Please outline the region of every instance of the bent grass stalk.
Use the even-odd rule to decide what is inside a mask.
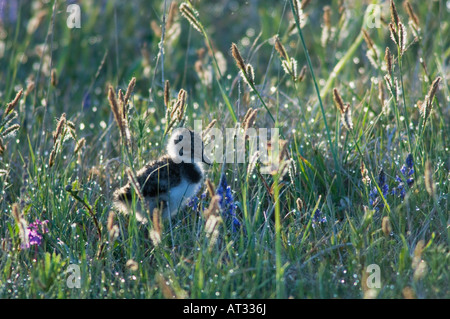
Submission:
[[[216,70],[215,77],[216,81],[218,85],[225,103],[232,117],[234,122],[237,123],[238,121],[237,117],[226,93],[221,84],[220,78],[222,78],[222,74],[215,55],[212,45],[208,36],[202,24],[194,14],[192,14],[192,9],[191,5],[184,1],[179,7],[181,12],[185,14],[185,17],[195,29],[201,33],[205,39],[209,52],[212,57],[214,63],[213,64]]]
[[[299,17],[296,15],[296,11],[293,2],[293,0],[289,0],[296,24],[297,29],[301,40],[302,46],[304,50],[307,61],[308,67],[309,67],[314,84],[322,114],[323,120],[325,127],[329,146],[332,153],[336,171],[339,171],[339,164],[338,164],[336,151],[333,145],[331,138],[330,130],[328,124],[326,120],[326,116],[322,101],[322,96],[318,87],[313,67],[305,41],[303,35],[300,25]],[[338,174],[339,184],[342,184],[340,174]],[[362,35],[360,35],[361,40],[362,42]]]

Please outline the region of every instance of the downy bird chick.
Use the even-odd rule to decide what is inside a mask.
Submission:
[[[191,197],[195,196],[200,189],[203,183],[205,173],[203,168],[203,164],[211,165],[211,161],[204,155],[204,145],[200,134],[186,128],[176,128],[170,138],[167,147],[167,154],[153,161],[148,163],[136,173],[136,178],[146,205],[145,209],[147,209],[152,215],[154,208],[160,208],[163,217],[168,218],[173,218],[186,204]],[[113,196],[114,206],[121,212],[125,214],[132,213],[132,193],[134,190],[130,180],[126,185],[116,190]],[[136,217],[138,221],[145,223],[148,216],[142,208],[142,203],[136,203]],[[140,196],[136,196],[137,201]]]

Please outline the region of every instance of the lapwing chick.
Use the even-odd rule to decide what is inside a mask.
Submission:
[[[204,181],[204,173],[203,164],[211,165],[210,160],[204,155],[204,145],[200,134],[186,128],[176,128],[168,141],[167,150],[167,154],[154,161],[148,163],[136,173],[136,179],[141,191],[145,204],[139,202],[139,196],[135,193],[136,203],[135,209],[137,221],[147,223],[147,210],[152,215],[154,208],[160,208],[163,218],[173,218],[186,204],[191,197],[195,196],[200,189]],[[126,185],[116,190],[113,195],[114,205],[119,211],[125,214],[132,214],[133,210],[132,205],[134,188],[130,180]]]

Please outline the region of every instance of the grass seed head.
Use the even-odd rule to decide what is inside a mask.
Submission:
[[[66,115],[67,114],[63,113],[60,118],[57,124],[57,126],[55,132],[53,133],[54,143],[56,142],[56,141],[61,135],[65,126],[66,122]]]
[[[392,66],[392,56],[389,47],[386,47],[385,52],[385,60],[389,77],[391,77],[393,71]]]
[[[18,103],[21,98],[23,94],[23,89],[22,89],[20,90],[19,90],[14,99],[9,103],[7,105],[5,112],[3,116],[5,116],[12,112]]]
[[[437,77],[432,83],[427,94],[423,103],[418,104],[419,109],[422,116],[425,120],[426,121],[430,115],[432,110],[433,102],[435,96],[437,91],[439,88],[439,84],[441,80],[441,77]]]
[[[399,22],[398,29],[398,35],[399,39],[398,44],[400,48],[400,54],[403,55],[406,50],[406,46],[407,34],[406,28],[402,22]]]
[[[4,151],[6,150],[6,146],[4,144],[2,137],[0,137],[0,156],[3,155]]]
[[[336,106],[342,115],[345,111],[346,106],[345,106],[343,101],[337,89],[335,87],[333,90],[333,98]]]
[[[400,21],[397,10],[395,4],[393,0],[391,0],[390,3],[391,18],[391,22],[396,26],[398,27]]]
[[[302,82],[304,79],[305,78],[307,69],[306,65],[304,65],[301,70],[298,76],[297,80],[298,82]]]
[[[297,209],[300,213],[304,207],[304,204],[302,199],[301,198],[298,198],[297,197],[296,202]]]
[[[170,105],[170,84],[169,80],[167,80],[165,81],[164,92],[164,103],[167,109]]]
[[[76,154],[84,147],[86,142],[85,138],[81,138],[77,143],[75,147],[74,152]]]
[[[215,120],[214,118],[207,126],[203,131],[202,134],[202,139],[205,139],[207,136],[209,132],[214,126],[217,122],[216,118]]]
[[[419,18],[418,17],[415,13],[409,1],[405,0],[403,3],[403,5],[410,19],[414,24],[416,28],[419,28],[420,24]]]
[[[382,220],[382,230],[385,236],[388,237],[390,236],[392,232],[392,228],[389,217],[388,216],[384,216]]]
[[[285,48],[281,42],[278,36],[276,36],[275,39],[275,48],[276,50],[279,54],[282,59],[287,60],[289,59]]]
[[[206,179],[205,183],[207,188],[207,190],[211,198],[213,198],[215,195],[215,188],[213,184],[210,179]]]
[[[198,16],[198,12],[194,9],[190,3],[184,2],[179,6],[179,9],[182,15],[186,18],[193,28],[197,30],[198,32],[202,33],[202,29],[203,29],[201,24],[197,18]]]
[[[124,105],[127,105],[130,99],[132,93],[133,93],[136,83],[136,79],[134,76],[130,81],[127,88],[126,92],[124,96]],[[125,116],[125,114],[122,115]]]
[[[11,136],[13,135],[20,129],[20,125],[18,124],[14,124],[10,126],[7,129],[1,133],[1,136],[4,138],[8,138],[6,137]]]
[[[246,72],[246,66],[242,57],[235,43],[232,43],[231,49],[232,55],[238,67],[241,71]]]
[[[56,87],[58,83],[58,80],[56,70],[54,67],[51,71],[51,85],[54,87]]]
[[[398,32],[393,23],[389,23],[390,36],[392,41],[397,45],[399,45],[398,40],[398,36],[399,38]]]

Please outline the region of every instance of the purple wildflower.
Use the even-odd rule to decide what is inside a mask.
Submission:
[[[370,191],[369,196],[369,202],[372,207],[377,211],[378,211],[384,207],[384,203],[382,199],[379,195],[378,193],[378,189],[375,187]],[[383,169],[381,169],[381,170],[378,177],[378,185],[381,190],[384,197],[388,195],[389,191],[389,187],[386,183],[386,177]]]
[[[225,174],[222,174],[219,184],[219,186],[216,193],[221,197],[219,203],[223,214],[228,218],[232,218],[232,228],[233,232],[237,231],[241,225],[239,221],[236,216],[236,212],[237,206],[234,202],[234,198],[232,194],[231,187],[227,183],[225,176]]]
[[[403,178],[401,178],[397,174],[395,179],[398,184],[397,187],[393,188],[392,190],[392,194],[401,197],[403,200],[406,194],[406,189],[405,185],[404,180],[406,180],[406,184],[410,187],[414,184],[414,180],[413,176],[414,172],[414,163],[412,154],[408,154],[407,159],[406,157],[405,164],[401,167],[400,171],[403,176]]]
[[[321,211],[322,210],[317,209],[316,210],[312,219],[312,227],[314,228],[319,224],[325,223],[327,222],[327,218],[326,217]]]
[[[195,211],[197,211],[200,206],[202,211],[203,211],[203,205],[200,204],[205,200],[207,194],[205,190],[204,194],[203,192],[200,197],[196,196],[190,198],[187,204],[187,206],[192,208]]]
[[[27,233],[29,241],[25,248],[28,248],[33,245],[37,245],[37,246],[41,245],[42,240],[43,236],[42,235],[48,232],[46,225],[48,222],[48,220],[40,221],[37,218],[34,223],[29,224],[27,228]]]

